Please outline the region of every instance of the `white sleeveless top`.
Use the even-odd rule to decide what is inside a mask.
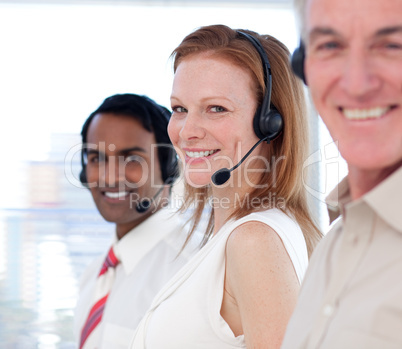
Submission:
[[[272,209],[262,212],[252,213],[238,220],[227,222],[213,238],[169,281],[154,299],[150,308],[139,325],[130,346],[130,349],[220,349],[246,348],[243,335],[235,337],[229,326],[220,314],[224,290],[225,262],[225,252],[226,242],[231,232],[238,226],[249,221],[257,221],[265,223],[275,230],[282,241],[291,259],[300,284],[304,275],[308,262],[307,250],[305,240],[301,230],[297,223],[278,209]]]

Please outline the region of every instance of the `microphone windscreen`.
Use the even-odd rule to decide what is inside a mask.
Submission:
[[[213,174],[211,178],[212,182],[216,185],[221,185],[225,183],[229,179],[231,174],[229,173],[232,171],[228,170],[230,169],[224,168],[217,171]]]
[[[142,199],[136,206],[136,210],[138,213],[142,213],[146,212],[149,208],[151,204],[151,201],[146,199]]]

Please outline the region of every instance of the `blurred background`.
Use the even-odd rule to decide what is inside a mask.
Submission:
[[[88,263],[107,248],[113,233],[113,226],[100,217],[87,190],[81,187],[78,180],[80,139],[79,134],[84,120],[107,97],[116,93],[132,93],[145,94],[168,108],[172,75],[170,53],[188,33],[202,25],[219,24],[270,34],[282,40],[292,52],[299,42],[290,0],[226,0],[104,1],[100,0],[70,1],[0,0],[0,148],[2,163],[0,174],[1,187],[0,202],[0,348],[14,349],[47,348],[75,348],[72,330],[72,317],[77,295],[79,277]],[[311,109],[312,150],[306,166],[312,174],[312,179],[306,182],[314,209],[317,213],[321,227],[326,231],[328,224],[323,198],[346,173],[345,166],[327,132],[315,113]]]

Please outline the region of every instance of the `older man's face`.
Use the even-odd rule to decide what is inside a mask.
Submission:
[[[402,163],[402,0],[308,0],[306,15],[306,33],[307,37],[306,60],[306,76],[316,108],[327,126],[334,140],[339,142],[339,148],[342,155],[351,167],[363,170],[382,170],[396,168]]]

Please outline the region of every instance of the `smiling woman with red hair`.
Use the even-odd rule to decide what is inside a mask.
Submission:
[[[307,125],[302,87],[289,69],[289,53],[285,46],[273,37],[245,30],[234,30],[221,24],[200,28],[186,37],[173,53],[175,73],[171,97],[172,115],[168,129],[169,135],[182,160],[186,189],[183,210],[194,204],[193,228],[196,228],[207,201],[213,206],[202,249],[168,284],[159,294],[138,329],[132,344],[132,348],[266,348],[279,348],[289,318],[295,305],[301,281],[308,263],[308,257],[321,235],[314,224],[308,211],[302,179],[302,166],[307,150]],[[231,168],[229,175],[226,169],[222,178],[222,168]],[[236,166],[242,158],[245,163]]]

